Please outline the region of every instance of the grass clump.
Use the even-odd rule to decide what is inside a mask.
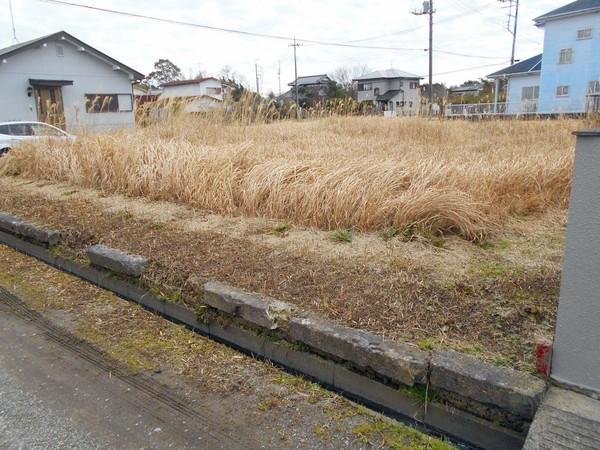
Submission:
[[[339,230],[333,233],[332,238],[333,241],[338,242],[344,243],[348,243],[352,242],[353,234],[351,230],[347,229],[345,230]]]
[[[403,424],[395,424],[379,419],[373,422],[365,422],[355,427],[354,433],[362,443],[370,445],[382,444],[395,450],[455,450],[456,447],[445,441],[424,434]]]

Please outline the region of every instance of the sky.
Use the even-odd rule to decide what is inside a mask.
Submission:
[[[392,48],[388,49],[347,48],[306,43],[297,48],[299,76],[333,72],[338,67],[366,66],[373,70],[394,68],[428,77],[428,17],[410,14],[422,7],[422,0],[169,0],[68,0],[76,3],[204,25],[317,41]],[[218,75],[224,66],[230,66],[250,88],[256,89],[255,73],[258,66],[260,92],[264,95],[287,90],[287,84],[295,79],[292,41],[262,38],[170,24],[51,3],[43,0],[12,0],[16,36],[20,42],[63,30],[127,65],[145,74],[152,71],[154,62],[160,58],[168,58],[180,67],[185,77],[193,77],[200,71],[206,75]],[[509,65],[513,37],[506,29],[508,8],[498,0],[434,0],[434,81],[456,86],[466,80],[479,78]],[[565,4],[569,0],[520,0],[516,59],[525,59],[542,52],[543,30],[532,25],[534,18]],[[0,0],[0,48],[14,43],[9,8],[9,0]],[[461,53],[453,55],[441,52]]]

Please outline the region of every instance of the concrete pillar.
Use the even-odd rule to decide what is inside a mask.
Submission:
[[[561,383],[587,390],[600,393],[600,129],[577,132],[577,142],[571,203],[569,212],[566,247],[554,346],[552,373],[552,378]]]

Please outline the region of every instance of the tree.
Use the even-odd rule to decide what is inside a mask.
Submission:
[[[371,71],[369,67],[365,65],[356,65],[354,66],[341,66],[334,70],[329,76],[333,80],[345,91],[347,96],[354,97],[356,96],[353,80]]]
[[[159,59],[154,65],[154,70],[143,79],[140,84],[147,87],[156,88],[165,83],[181,80],[184,78],[180,68],[167,59]]]
[[[230,96],[233,101],[239,101],[243,95],[246,90],[246,88],[243,83],[243,77],[233,70],[231,66],[225,65],[221,70],[219,74],[219,78],[221,82],[229,88]]]

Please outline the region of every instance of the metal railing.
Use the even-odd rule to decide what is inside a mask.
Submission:
[[[446,106],[445,115],[449,117],[455,117],[486,116],[516,114],[533,114],[538,112],[538,100],[529,100],[521,102],[517,105],[506,103],[505,102],[496,104],[492,103],[464,104],[451,104]]]

